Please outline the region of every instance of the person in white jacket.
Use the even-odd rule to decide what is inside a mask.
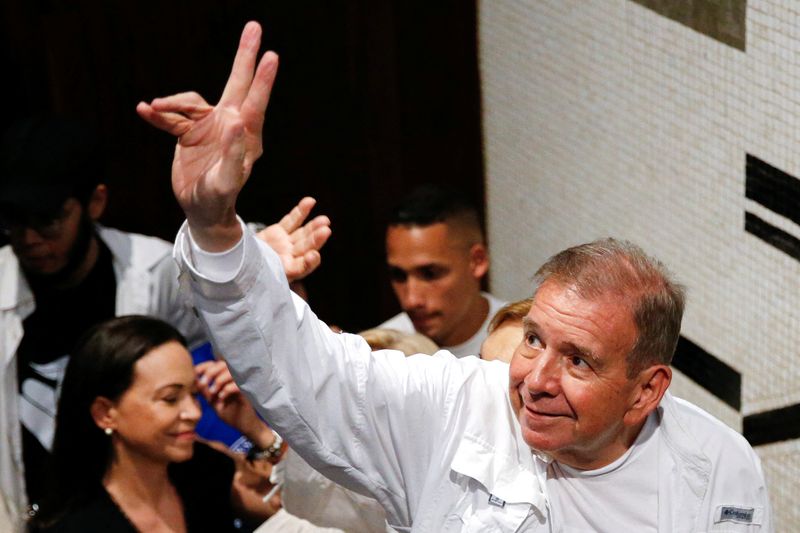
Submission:
[[[288,443],[313,466],[333,480],[377,499],[384,506],[390,526],[402,531],[772,531],[770,506],[758,457],[742,437],[700,409],[669,394],[670,362],[677,341],[683,310],[683,290],[669,279],[662,266],[632,244],[608,239],[571,248],[551,258],[537,273],[533,303],[524,323],[525,336],[509,365],[439,352],[431,358],[386,352],[376,356],[359,336],[332,333],[287,286],[276,254],[250,234],[235,215],[236,200],[261,149],[253,134],[260,127],[277,67],[277,57],[268,51],[256,66],[261,27],[251,22],[244,28],[233,70],[220,102],[211,112],[175,127],[175,115],[188,109],[182,94],[139,106],[139,113],[152,123],[179,136],[172,176],[174,193],[188,219],[175,242],[175,257],[180,262],[182,287],[221,349],[239,386]]]
[[[0,505],[19,528],[30,504],[34,504],[44,491],[59,388],[69,353],[83,331],[96,322],[125,314],[141,314],[159,317],[179,329],[194,348],[206,340],[199,320],[178,296],[177,267],[171,257],[171,244],[156,238],[119,231],[95,224],[105,210],[107,191],[102,181],[101,157],[93,136],[80,123],[62,118],[41,116],[29,119],[11,128],[4,139],[0,180],[0,226],[11,244],[0,248],[0,444]],[[305,198],[285,219],[263,231],[261,236],[283,250],[288,275],[298,278],[310,272],[320,260],[317,250],[329,235],[328,218],[318,217],[301,227],[314,202]]]

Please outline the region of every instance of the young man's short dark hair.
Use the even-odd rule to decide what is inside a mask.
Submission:
[[[390,214],[388,226],[427,226],[456,219],[462,220],[466,225],[475,227],[482,232],[477,208],[463,192],[456,188],[442,185],[426,184],[415,188],[399,202]]]

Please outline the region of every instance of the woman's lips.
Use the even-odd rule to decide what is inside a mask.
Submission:
[[[188,431],[185,431],[177,433],[174,435],[177,440],[188,440],[192,441],[195,440],[196,436],[196,432],[192,430]]]

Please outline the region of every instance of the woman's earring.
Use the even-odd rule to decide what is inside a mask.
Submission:
[[[111,436],[113,434],[114,430],[110,427],[106,427],[104,430],[104,431],[107,436]]]

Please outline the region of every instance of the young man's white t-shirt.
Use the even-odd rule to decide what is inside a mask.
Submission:
[[[479,356],[481,346],[487,335],[487,329],[491,320],[494,316],[507,302],[498,299],[486,292],[481,292],[481,295],[489,302],[489,311],[486,318],[477,331],[466,342],[453,346],[440,346],[440,348],[449,351],[459,358],[471,355],[475,356]],[[407,333],[414,333],[415,329],[407,313],[401,312],[377,327],[398,330]]]

